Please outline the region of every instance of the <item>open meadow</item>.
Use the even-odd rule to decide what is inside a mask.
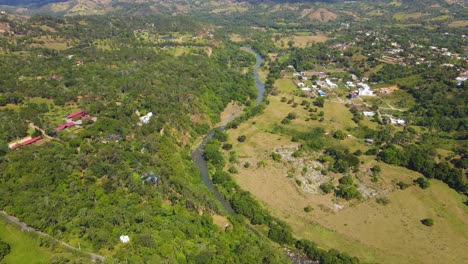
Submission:
[[[310,131],[315,127],[323,127],[326,133],[353,128],[357,126],[351,119],[352,115],[344,104],[325,100],[325,106],[317,109],[324,112],[324,121],[312,120],[305,121],[311,114],[299,104],[303,101],[313,102],[313,99],[290,95],[298,90],[290,79],[280,79],[274,84],[280,93],[276,96],[269,96],[269,104],[263,113],[245,122],[237,128],[227,131],[237,159],[236,169],[240,172],[232,175],[241,188],[250,192],[275,215],[287,222],[291,226],[296,237],[310,239],[325,248],[335,248],[358,257],[365,263],[457,263],[461,259],[468,259],[468,252],[463,248],[468,242],[468,209],[463,204],[463,196],[457,193],[442,182],[435,180],[431,181],[431,187],[424,190],[411,183],[422,174],[404,168],[375,161],[372,156],[360,156],[361,163],[358,184],[362,186],[361,191],[369,191],[370,195],[361,200],[346,201],[335,197],[332,193],[326,194],[310,191],[306,182],[299,183],[302,164],[316,164],[319,153],[307,153],[303,157],[294,159],[282,153],[282,159],[276,162],[272,158],[272,153],[279,150],[296,150],[300,143],[292,142],[288,131]],[[370,148],[361,140],[351,135],[340,142],[328,135],[323,135],[328,144],[348,147],[351,152],[358,150],[365,151]],[[382,169],[377,183],[371,183],[367,174],[373,165],[379,165]],[[282,125],[281,121],[292,111],[298,115],[290,124]],[[420,220],[429,217],[435,220],[434,226],[428,227],[421,224]],[[404,190],[399,190],[395,184],[400,181],[413,185]],[[339,174],[330,173],[319,177],[331,177],[336,186]],[[388,204],[377,203],[375,199],[386,197]],[[236,140],[241,135],[246,135],[246,141],[241,143]],[[376,124],[367,119],[363,122],[375,128]],[[282,102],[283,96],[294,103]],[[305,207],[311,207],[313,211],[305,212]]]

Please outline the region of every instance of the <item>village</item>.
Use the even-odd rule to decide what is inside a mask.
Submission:
[[[359,79],[355,74],[350,74],[351,81],[345,81],[342,79],[334,78],[323,72],[309,71],[297,72],[291,64],[288,69],[290,75],[283,72],[284,76],[290,76],[295,85],[303,94],[303,96],[314,98],[315,97],[324,97],[333,102],[344,104],[348,106],[357,108],[363,116],[375,118],[374,120],[385,124],[406,125],[407,121],[401,117],[396,117],[389,113],[383,112],[380,110],[389,110],[401,113],[405,111],[404,109],[399,109],[385,102],[379,97],[382,95],[389,95],[398,90],[397,86],[384,87],[372,89],[368,83],[369,79],[365,77]],[[376,109],[365,101],[369,98],[379,98],[387,107],[383,106]]]

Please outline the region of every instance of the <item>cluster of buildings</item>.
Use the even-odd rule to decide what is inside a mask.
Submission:
[[[89,118],[94,122],[96,122],[98,118],[94,117],[90,117],[90,115],[81,110],[78,111],[70,114],[64,119],[66,122],[56,127],[56,131],[58,132],[74,126],[77,125],[82,125],[84,120],[88,119]]]

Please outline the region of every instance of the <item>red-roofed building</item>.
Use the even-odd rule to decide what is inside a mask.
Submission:
[[[66,128],[74,126],[75,124],[74,122],[70,122],[68,123],[62,124],[57,127],[56,130],[56,131],[60,131],[66,129]]]
[[[36,142],[42,139],[42,137],[41,136],[37,136],[37,137],[27,140],[18,144],[16,144],[11,147],[11,149],[16,149],[20,147],[28,145]]]
[[[71,119],[82,115],[85,113],[81,110],[78,111],[68,115],[67,118]]]

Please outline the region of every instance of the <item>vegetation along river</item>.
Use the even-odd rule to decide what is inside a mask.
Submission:
[[[235,213],[233,209],[230,204],[226,200],[218,191],[210,179],[208,170],[207,163],[203,157],[204,148],[208,141],[213,137],[215,129],[225,130],[224,126],[210,130],[196,150],[192,152],[192,158],[197,165],[201,173],[202,179],[207,188],[214,193],[215,198],[220,201],[224,209],[231,215]],[[256,63],[253,70],[257,91],[257,100],[256,105],[258,106],[263,100],[264,95],[265,91],[265,87],[264,83],[260,81],[258,73],[258,69],[262,63],[263,59],[258,53],[253,50],[249,48],[242,48],[255,54],[256,58]]]

